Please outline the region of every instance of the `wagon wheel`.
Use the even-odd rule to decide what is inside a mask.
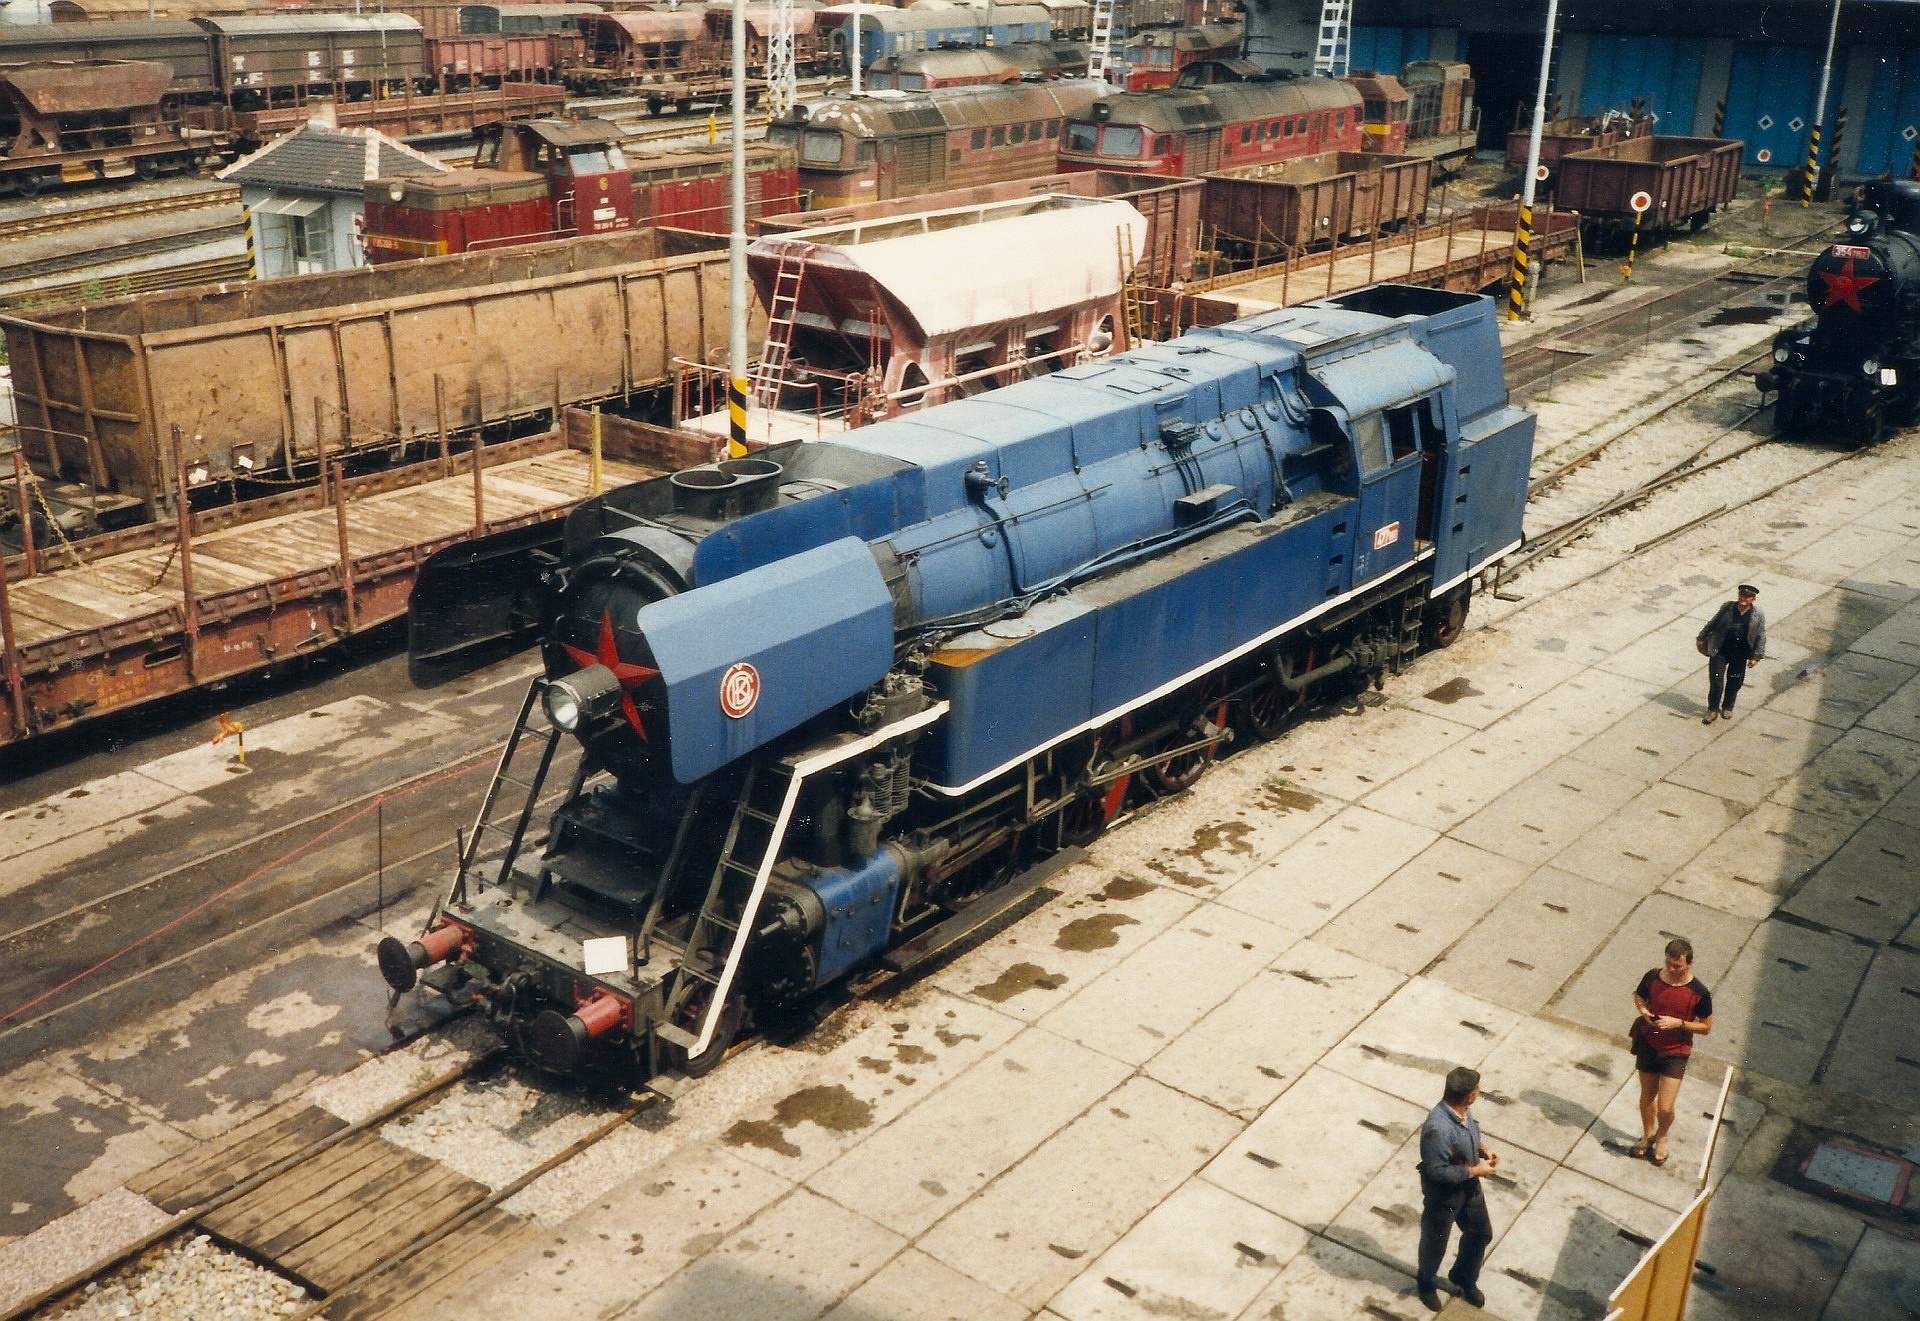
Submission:
[[[23,198],[32,198],[40,193],[44,184],[44,179],[42,175],[31,173],[22,173],[12,180],[14,191]]]
[[[151,181],[160,175],[160,163],[158,158],[150,156],[142,156],[136,158],[133,163],[133,169],[137,178],[144,181]]]
[[[1123,805],[1131,777],[1124,775],[1109,784],[1097,787],[1078,797],[1063,810],[1061,816],[1061,832],[1063,844],[1082,848],[1102,836]]]
[[[1427,632],[1429,645],[1436,649],[1444,649],[1454,644],[1464,632],[1470,606],[1470,584],[1464,583],[1451,591],[1430,609]]]
[[[1145,773],[1151,785],[1163,794],[1173,794],[1191,787],[1212,764],[1218,744],[1210,743],[1204,746],[1154,764]],[[1221,703],[1211,709],[1211,719],[1216,726],[1224,727],[1228,708]],[[1184,727],[1171,736],[1170,743],[1179,744],[1190,741],[1190,727]],[[1216,683],[1212,687],[1217,691],[1220,685]]]
[[[744,998],[737,994],[729,997],[707,1048],[696,1055],[689,1055],[680,1047],[663,1041],[660,1047],[663,1066],[670,1070],[676,1070],[690,1078],[704,1077],[716,1067],[729,1049],[744,1020],[745,1004]],[[696,1024],[704,1011],[704,1007],[691,1016]]]

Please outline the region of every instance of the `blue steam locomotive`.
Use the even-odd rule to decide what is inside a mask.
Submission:
[[[1006,910],[1033,882],[1036,861],[1089,841],[1130,804],[1185,789],[1236,734],[1270,738],[1302,704],[1360,690],[1461,631],[1474,575],[1519,544],[1535,418],[1507,400],[1492,303],[1478,296],[1387,285],[1214,328],[833,438],[779,447],[613,491],[574,510],[559,544],[464,547],[422,575],[412,608],[417,663],[449,667],[471,641],[538,627],[547,676],[534,683],[488,803],[518,779],[528,805],[498,830],[511,843],[483,867],[470,838],[459,875],[418,941],[383,940],[378,960],[397,997],[422,982],[457,1002],[483,1004],[521,1055],[552,1072],[666,1089],[713,1066],[749,1017],[763,1023],[861,971],[910,968]],[[581,762],[534,855],[533,804],[561,731],[582,744]],[[540,772],[508,775],[520,741],[539,750]]]
[[[1763,394],[1777,391],[1775,423],[1787,435],[1806,434],[1824,425],[1837,426],[1845,439],[1861,447],[1877,441],[1888,426],[1906,426],[1920,416],[1920,181],[1875,180],[1863,185],[1860,201],[1849,214],[1844,235],[1815,258],[1807,275],[1807,297],[1816,319],[1781,331],[1773,343],[1773,367],[1755,378]]]

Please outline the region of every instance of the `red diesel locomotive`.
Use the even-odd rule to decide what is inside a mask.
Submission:
[[[1117,95],[1096,103],[1068,123],[1059,158],[1059,171],[1110,170],[1195,178],[1219,170],[1335,151],[1360,152],[1363,143],[1362,100],[1355,88],[1330,78],[1270,78],[1247,67],[1231,69],[1240,80]],[[1189,69],[1220,73],[1224,61]]]
[[[621,147],[621,130],[604,120],[500,122],[477,130],[483,142],[474,168],[372,181],[366,185],[364,242],[369,262],[378,263],[657,226],[721,233],[729,230],[730,149],[691,150],[629,160]],[[749,221],[799,210],[797,174],[791,149],[748,143],[747,197]]]

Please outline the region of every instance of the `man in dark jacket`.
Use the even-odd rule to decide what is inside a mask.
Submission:
[[[1422,1127],[1420,1173],[1423,1196],[1423,1209],[1416,1278],[1418,1297],[1431,1311],[1441,1311],[1443,1303],[1437,1291],[1438,1271],[1454,1226],[1463,1230],[1457,1257],[1448,1277],[1465,1300],[1478,1309],[1486,1304],[1476,1282],[1493,1232],[1480,1180],[1496,1173],[1500,1158],[1485,1146],[1470,1107],[1479,1095],[1480,1074],[1469,1067],[1456,1067],[1447,1074],[1442,1102],[1433,1108]]]
[[[1709,687],[1708,710],[1702,722],[1709,724],[1723,716],[1730,717],[1747,670],[1765,657],[1766,624],[1764,615],[1755,603],[1759,589],[1751,584],[1741,584],[1737,590],[1737,599],[1723,603],[1697,636],[1696,648],[1709,659]]]

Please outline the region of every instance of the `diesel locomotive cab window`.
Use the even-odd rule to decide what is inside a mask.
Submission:
[[[874,163],[876,159],[876,144],[870,141],[864,141],[856,144],[855,157],[856,164],[867,165]]]
[[[1362,467],[1365,472],[1371,473],[1387,466],[1391,461],[1382,416],[1376,413],[1354,419],[1352,425]]]
[[[802,140],[801,158],[805,163],[826,164],[838,163],[841,159],[843,150],[840,136],[836,133],[820,131],[808,131]]]
[[[1423,402],[1387,410],[1386,425],[1392,460],[1397,461],[1413,455],[1419,449],[1419,414],[1425,406]]]
[[[1143,131],[1137,127],[1108,125],[1103,134],[1103,153],[1110,156],[1136,158],[1141,155],[1144,142]]]
[[[1253,129],[1251,125],[1241,127],[1240,140],[1242,144],[1247,144],[1251,142],[1253,138]]]
[[[996,148],[1006,146],[1007,130],[1003,127],[996,127],[991,130],[991,145]]]
[[[1060,134],[1060,124],[1056,121],[1047,121],[1045,135],[1048,141],[1057,140]]]
[[[800,129],[787,125],[773,125],[768,128],[767,139],[771,145],[799,148],[801,135]]]
[[[604,147],[577,147],[567,153],[570,171],[575,174],[595,174],[609,172],[617,168],[625,168],[624,156],[617,162],[613,159],[618,152],[617,147],[611,151]]]
[[[1097,126],[1075,123],[1068,126],[1066,140],[1066,150],[1078,152],[1093,152],[1096,146],[1098,131]]]

